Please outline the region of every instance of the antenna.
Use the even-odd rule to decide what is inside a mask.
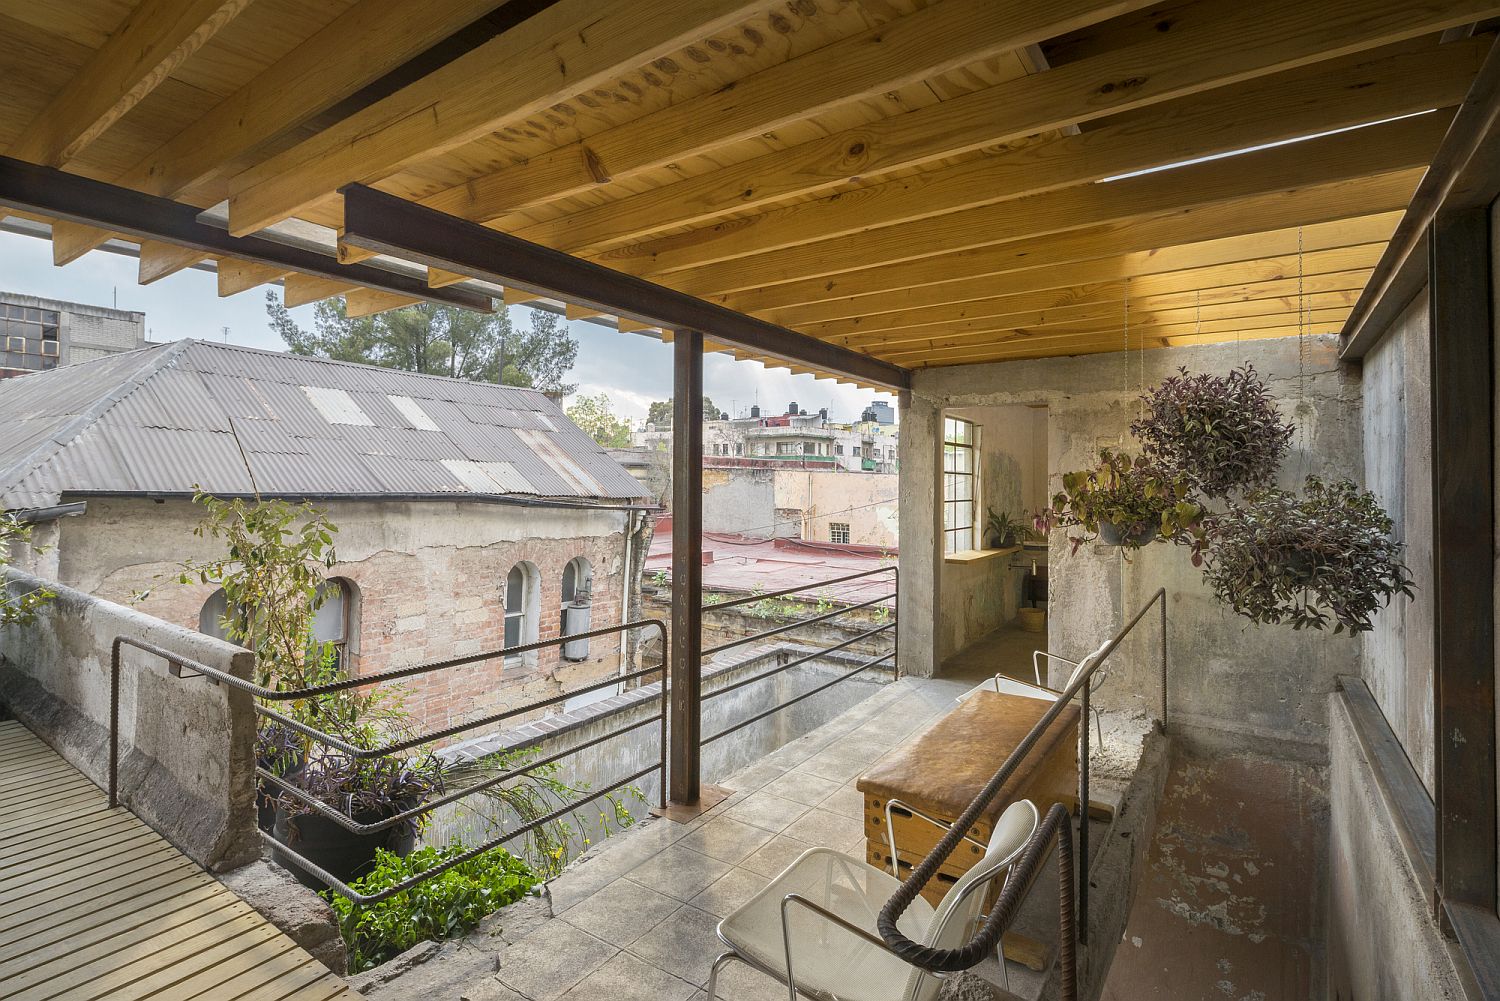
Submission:
[[[228,325],[221,328],[224,343],[228,343],[229,341],[231,329]]]

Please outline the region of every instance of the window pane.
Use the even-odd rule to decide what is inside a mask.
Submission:
[[[346,600],[344,587],[336,581],[330,581],[318,590],[327,593],[327,598],[315,613],[313,624],[313,639],[320,644],[325,642],[344,643],[345,637]]]
[[[949,496],[949,500],[962,501],[972,500],[972,476],[954,474],[953,483]]]
[[[956,550],[968,550],[973,548],[973,534],[971,528],[964,528],[954,533],[955,544]]]
[[[200,611],[199,622],[199,632],[220,639],[227,639],[224,623],[227,611],[227,599],[224,591],[220,588],[207,600]]]
[[[521,632],[522,616],[518,614],[506,614],[504,625],[504,647],[508,649],[521,645]]]
[[[524,574],[518,565],[510,571],[507,580],[507,590],[505,606],[507,614],[518,613],[523,610]]]

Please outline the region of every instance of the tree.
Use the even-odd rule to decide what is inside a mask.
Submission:
[[[565,396],[577,387],[562,381],[576,359],[578,347],[557,315],[532,309],[530,329],[515,331],[505,308],[489,315],[426,302],[368,317],[348,318],[342,298],[325,299],[316,304],[313,330],[300,328],[273,291],[266,294],[270,324],[294,354],[369,364],[415,372],[537,389]]]
[[[649,404],[647,422],[658,427],[670,427],[673,422],[673,398],[670,397],[663,401],[655,401]],[[703,395],[703,411],[707,419],[715,419],[720,411],[713,403],[710,397]]]
[[[565,410],[566,416],[603,447],[610,448],[628,447],[631,442],[630,425],[614,415],[610,400],[605,393],[594,396],[580,396]]]

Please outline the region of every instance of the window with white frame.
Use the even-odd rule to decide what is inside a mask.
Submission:
[[[508,649],[537,641],[538,632],[538,600],[537,573],[530,563],[522,562],[512,567],[507,576],[505,591],[504,636],[504,647]],[[506,657],[506,666],[518,666],[535,662],[536,654],[532,652],[527,654],[513,654]]]
[[[851,541],[850,523],[830,523],[830,540],[835,543],[847,544]]]
[[[956,418],[945,418],[943,454],[944,483],[943,512],[944,552],[949,554],[973,549],[975,536],[975,476],[977,427],[971,422]]]

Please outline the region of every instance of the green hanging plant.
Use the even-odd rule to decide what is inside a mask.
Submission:
[[[1413,597],[1413,580],[1402,560],[1403,547],[1391,538],[1393,523],[1373,494],[1344,479],[1327,484],[1317,477],[1307,477],[1303,498],[1277,488],[1257,491],[1212,520],[1205,578],[1223,604],[1256,623],[1289,623],[1297,630],[1309,628],[1354,634],[1372,629],[1371,617],[1397,594]]]
[[[1204,508],[1192,497],[1192,485],[1187,478],[1168,476],[1142,456],[1133,460],[1128,456],[1101,449],[1099,463],[1093,468],[1066,473],[1062,477],[1063,490],[1054,495],[1052,505],[1035,518],[1035,529],[1043,534],[1057,527],[1083,529],[1082,534],[1070,536],[1073,552],[1092,540],[1137,549],[1158,539],[1192,546],[1194,565],[1200,565],[1202,548],[1206,544]]]

